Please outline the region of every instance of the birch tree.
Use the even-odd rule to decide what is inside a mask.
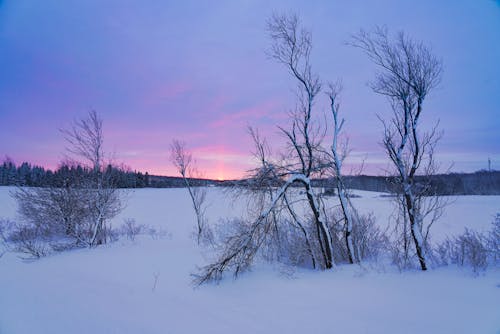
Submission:
[[[75,121],[71,128],[66,130],[62,130],[68,145],[67,150],[72,156],[74,160],[92,170],[91,176],[85,181],[81,191],[85,190],[85,201],[87,208],[87,221],[90,230],[90,234],[87,243],[90,248],[107,242],[107,221],[118,214],[123,208],[123,195],[114,183],[111,173],[105,173],[106,162],[105,164],[104,140],[102,124],[102,120],[95,111],[90,111],[86,118]]]
[[[339,116],[340,103],[338,99],[341,88],[340,82],[336,84],[329,84],[329,88],[326,93],[330,101],[330,105],[333,121],[333,134],[332,143],[330,148],[331,156],[331,165],[333,170],[333,174],[336,182],[337,194],[340,204],[342,214],[344,221],[344,238],[349,262],[354,263],[360,260],[358,251],[355,246],[355,242],[353,238],[353,230],[357,213],[349,199],[342,172],[342,166],[347,154],[347,141],[340,144],[340,138],[344,124],[344,119]]]
[[[311,33],[300,26],[300,21],[296,15],[274,15],[268,23],[268,31],[273,43],[270,52],[270,56],[285,67],[297,82],[297,109],[291,113],[292,124],[291,129],[279,128],[287,138],[290,149],[289,165],[284,168],[290,176],[287,182],[297,183],[304,188],[308,204],[311,211],[316,229],[316,235],[320,246],[324,269],[333,268],[333,248],[331,234],[324,217],[321,216],[321,210],[313,188],[311,184],[311,178],[325,168],[322,158],[322,141],[325,135],[321,128],[315,127],[312,118],[313,107],[316,98],[321,89],[321,83],[318,75],[313,72],[310,60],[310,56],[312,48],[312,38]]]
[[[80,246],[94,247],[107,241],[110,227],[105,224],[123,208],[123,192],[116,187],[112,171],[111,165],[106,166],[103,148],[103,139],[102,122],[96,113],[92,111],[87,117],[74,123],[71,129],[62,131],[65,135],[68,145],[68,150],[73,156],[72,161],[65,161],[60,168],[70,170],[69,164],[81,168],[81,173],[71,173],[64,175],[45,187],[19,187],[11,193],[18,203],[18,213],[22,221],[12,235],[17,241],[18,249],[37,257],[47,254],[47,250],[60,250]]]
[[[191,181],[192,179],[200,176],[196,168],[193,164],[192,154],[187,151],[184,143],[183,143],[178,140],[173,140],[171,146],[171,161],[181,176],[184,182],[190,196],[193,208],[195,212],[197,223],[197,239],[198,245],[204,236],[210,238],[210,232],[206,223],[206,218],[205,214],[206,208],[206,195],[207,191],[205,187],[193,186]]]
[[[321,89],[320,77],[313,72],[310,60],[312,45],[311,33],[301,28],[298,16],[274,15],[268,23],[268,31],[272,41],[270,56],[285,67],[297,84],[297,95],[296,107],[290,114],[291,127],[278,127],[286,140],[286,146],[279,158],[272,162],[267,156],[265,141],[261,140],[257,131],[249,130],[256,145],[256,156],[261,164],[251,175],[248,187],[261,192],[266,200],[261,202],[259,215],[246,221],[241,221],[239,230],[224,241],[217,259],[203,268],[195,281],[199,284],[207,281],[220,279],[224,271],[231,270],[236,277],[249,267],[258,251],[264,246],[269,247],[269,241],[276,240],[273,236],[277,235],[280,228],[285,232],[295,229],[297,235],[302,235],[301,239],[314,267],[329,269],[334,267],[332,236],[320,202],[311,182],[312,178],[324,173],[329,163],[325,159],[325,151],[322,145],[326,129],[313,121],[314,104]],[[308,212],[305,219],[292,204],[290,198],[294,199],[302,195]],[[301,194],[292,193],[291,189],[302,189]],[[317,257],[313,248],[319,249]],[[301,247],[298,243],[293,247]]]
[[[388,120],[382,120],[384,128],[383,141],[383,146],[395,169],[402,208],[402,219],[409,222],[409,230],[419,263],[422,270],[427,270],[427,260],[425,252],[425,245],[428,232],[424,223],[424,196],[429,194],[429,189],[423,184],[416,182],[417,174],[428,175],[435,170],[434,158],[434,150],[440,135],[435,128],[429,132],[422,132],[421,127],[421,118],[425,99],[440,82],[442,70],[442,62],[434,56],[431,49],[401,32],[394,39],[390,38],[386,28],[377,28],[371,33],[362,31],[353,37],[352,45],[363,50],[379,70],[371,86],[375,93],[388,97],[392,110],[392,117]],[[432,213],[436,214],[440,207],[437,203],[430,206],[427,214]]]

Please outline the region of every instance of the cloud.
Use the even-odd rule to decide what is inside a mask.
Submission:
[[[156,87],[152,90],[146,92],[144,99],[144,103],[148,105],[157,105],[166,100],[170,100],[182,97],[183,95],[187,93],[192,89],[192,85],[183,81],[170,83]]]
[[[244,108],[234,112],[229,112],[223,115],[217,119],[209,123],[209,126],[215,128],[234,126],[236,125],[243,126],[253,121],[265,118],[275,118],[276,111],[277,111],[282,104],[277,100],[269,100],[262,103],[248,108]]]

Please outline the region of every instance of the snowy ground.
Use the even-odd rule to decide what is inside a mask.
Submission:
[[[33,333],[253,333],[500,333],[500,269],[493,268],[477,276],[466,270],[450,267],[423,272],[398,272],[392,267],[363,268],[358,266],[342,266],[330,272],[299,270],[292,273],[286,268],[260,264],[236,281],[227,278],[218,285],[206,285],[193,290],[190,275],[204,262],[202,253],[190,236],[195,225],[186,191],[182,189],[148,189],[135,191],[129,198],[129,207],[115,220],[116,225],[126,217],[135,218],[137,222],[168,230],[171,235],[155,240],[145,235],[135,242],[123,241],[93,250],[78,250],[59,254],[32,262],[21,261],[16,254],[7,253],[0,260],[0,334]],[[488,228],[496,212],[500,212],[500,196],[466,196],[456,198],[434,230],[434,240],[462,231],[464,226],[480,230]],[[353,200],[362,211],[372,211],[383,225],[392,211],[390,199],[368,192],[356,192],[363,197]],[[209,197],[211,204],[208,214],[211,220],[238,214],[241,208],[217,189],[210,189]],[[15,204],[8,194],[10,188],[0,187],[0,217],[15,219]]]

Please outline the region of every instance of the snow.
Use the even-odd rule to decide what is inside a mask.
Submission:
[[[236,281],[226,277],[219,285],[192,286],[190,276],[209,254],[197,246],[191,234],[196,230],[196,220],[186,189],[144,189],[134,191],[129,197],[127,209],[113,223],[118,224],[126,217],[134,218],[137,222],[168,230],[169,236],[157,239],[142,235],[136,242],[121,241],[91,250],[83,249],[57,254],[35,261],[22,261],[14,253],[7,253],[0,260],[0,333],[12,334],[23,333],[176,333],[482,333],[500,333],[500,268],[492,268],[476,276],[466,269],[451,267],[434,269],[427,272],[413,271],[400,273],[392,266],[344,265],[325,272],[292,269],[277,265],[257,264],[252,272],[244,274]],[[500,196],[466,196],[456,198],[441,221],[437,223],[433,232],[437,238],[462,231],[464,226],[479,230],[488,228],[495,213],[500,211]],[[216,188],[209,188],[208,197],[211,203],[208,212],[210,222],[244,212],[243,206]],[[390,198],[382,198],[377,193],[355,192],[363,197],[351,199],[363,212],[372,211],[383,225],[392,211]],[[0,186],[0,217],[15,219],[15,205],[8,194],[9,188]]]

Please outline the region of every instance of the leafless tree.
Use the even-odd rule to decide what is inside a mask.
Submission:
[[[293,206],[299,202],[303,202],[291,190],[290,193],[284,192],[279,200],[275,202],[274,207],[270,210],[268,219],[273,228],[268,229],[268,236],[269,244],[266,249],[274,249],[278,259],[285,257],[294,264],[304,263],[304,255],[310,258],[310,263],[314,269],[317,264],[315,246],[312,235],[316,233],[311,229],[308,223],[297,211]],[[266,139],[261,137],[257,129],[249,128],[249,132],[254,142],[255,148],[254,155],[260,166],[251,171],[248,185],[246,189],[250,191],[244,192],[250,204],[254,206],[255,212],[259,215],[268,209],[269,203],[273,203],[276,194],[276,190],[284,184],[289,176],[287,169],[283,167],[282,156],[279,160],[272,159],[271,151]]]
[[[81,189],[86,191],[87,217],[87,222],[91,231],[91,235],[88,241],[88,246],[92,247],[106,242],[108,226],[105,225],[107,221],[118,214],[123,208],[123,193],[117,188],[110,172],[105,174],[106,158],[103,147],[104,139],[102,125],[102,120],[95,111],[89,111],[87,118],[75,121],[72,127],[68,130],[62,130],[68,144],[67,151],[73,156],[74,160],[92,170],[92,176],[86,181]]]
[[[177,140],[173,140],[171,147],[171,161],[183,179],[186,187],[188,190],[196,216],[197,222],[197,240],[198,244],[204,239],[209,242],[211,238],[211,233],[207,224],[205,212],[206,212],[206,200],[207,190],[205,187],[195,186],[190,181],[195,178],[200,178],[200,174],[194,164],[192,154],[186,150],[185,144]]]
[[[353,230],[357,213],[350,200],[348,194],[344,181],[342,171],[342,166],[347,154],[347,140],[340,144],[340,137],[342,133],[344,123],[344,119],[339,117],[340,104],[338,100],[341,87],[340,83],[335,84],[329,84],[329,88],[327,92],[330,102],[330,106],[333,119],[333,135],[332,144],[330,148],[333,173],[332,173],[336,181],[337,191],[337,196],[340,203],[344,224],[344,236],[349,263],[354,263],[359,261],[359,255],[353,239]]]
[[[22,219],[31,223],[49,232],[69,236],[77,236],[81,225],[85,219],[86,203],[84,196],[85,192],[80,191],[75,185],[66,181],[62,187],[52,186],[40,188],[17,188],[12,194],[18,204],[18,212]]]
[[[286,159],[290,162],[283,167],[290,177],[288,181],[293,180],[304,188],[308,204],[312,214],[318,240],[321,250],[323,267],[328,269],[333,267],[333,248],[330,231],[325,221],[325,217],[321,217],[321,209],[311,184],[311,178],[325,169],[325,162],[321,159],[324,151],[321,144],[324,137],[324,130],[320,127],[315,126],[312,117],[313,106],[316,98],[321,89],[320,77],[313,72],[310,60],[310,55],[312,47],[312,37],[310,32],[301,28],[299,18],[295,15],[274,15],[268,23],[268,31],[273,42],[271,49],[270,56],[287,68],[292,76],[298,82],[297,93],[297,109],[291,113],[292,119],[291,129],[279,128],[287,138],[290,146],[290,156]]]
[[[420,120],[425,100],[429,93],[439,84],[442,71],[441,61],[434,56],[431,50],[421,42],[412,39],[401,32],[392,41],[386,28],[377,28],[371,33],[363,31],[352,37],[352,45],[364,51],[380,70],[371,84],[373,90],[377,93],[387,97],[390,101],[393,113],[389,121],[382,120],[384,127],[383,145],[395,168],[398,182],[398,187],[403,210],[402,217],[402,222],[409,222],[409,231],[414,245],[421,269],[427,270],[425,247],[428,229],[424,226],[424,209],[425,195],[429,195],[429,188],[424,184],[416,182],[417,174],[428,175],[435,171],[434,150],[440,134],[435,127],[431,132],[421,132]],[[430,212],[437,213],[441,205],[435,204],[434,208],[430,207]]]
[[[104,160],[102,122],[93,110],[86,118],[76,122],[70,130],[63,130],[68,143],[68,150],[74,157],[73,161],[67,160],[64,165],[72,164],[85,167],[82,175],[73,174],[46,187],[34,188],[20,187],[11,193],[18,203],[18,211],[21,221],[12,235],[20,249],[36,257],[45,254],[51,249],[64,249],[83,245],[91,247],[107,242],[110,227],[105,223],[123,209],[123,191],[117,189],[111,172],[105,170],[106,165]]]
[[[268,30],[273,44],[269,53],[272,58],[286,67],[297,84],[297,106],[290,114],[291,128],[278,127],[286,140],[286,147],[278,158],[270,159],[267,144],[254,129],[249,129],[256,148],[255,154],[260,166],[251,172],[248,188],[256,191],[260,199],[256,201],[258,209],[256,215],[253,219],[237,221],[239,228],[224,240],[219,257],[211,264],[204,267],[196,282],[200,283],[219,278],[225,270],[232,270],[235,276],[247,269],[262,246],[266,249],[275,247],[285,249],[289,252],[291,247],[286,247],[274,241],[290,245],[292,239],[294,248],[301,247],[309,257],[313,266],[328,270],[334,266],[332,237],[321,203],[312,185],[312,178],[323,174],[329,165],[328,157],[322,145],[326,128],[313,120],[313,107],[321,87],[319,77],[312,70],[310,59],[312,41],[310,32],[302,29],[298,17],[294,15],[275,15],[268,21]],[[302,197],[308,212],[306,216],[300,213],[296,199]]]

